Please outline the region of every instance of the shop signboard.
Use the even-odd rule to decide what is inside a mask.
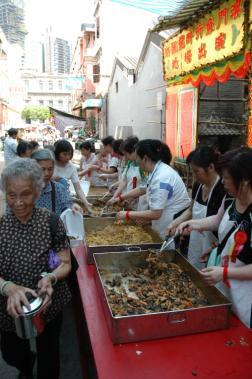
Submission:
[[[222,3],[211,11],[206,14],[191,26],[186,28],[175,36],[164,42],[163,49],[163,54],[164,72],[165,80],[171,80],[178,76],[183,76],[195,70],[231,57],[241,52],[244,47],[244,27],[245,21],[244,0],[229,0]]]

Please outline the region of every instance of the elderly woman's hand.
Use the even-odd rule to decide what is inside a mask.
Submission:
[[[7,311],[10,316],[14,318],[18,317],[19,315],[23,314],[22,306],[24,305],[29,309],[30,309],[30,305],[25,294],[27,292],[31,293],[34,297],[38,297],[35,291],[26,287],[20,286],[13,283],[14,284],[10,284],[5,288],[4,292],[7,297],[8,297],[7,304]]]
[[[72,209],[73,213],[77,212],[81,212],[79,213],[83,214],[83,210],[79,204],[75,203],[74,203],[72,207]]]
[[[45,276],[39,280],[37,286],[39,290],[38,295],[44,298],[44,302],[45,306],[44,307],[44,311],[46,311],[46,310],[51,303],[51,299],[53,291],[52,282],[52,276],[48,275],[49,276]]]

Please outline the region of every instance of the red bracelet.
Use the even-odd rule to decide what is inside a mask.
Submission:
[[[123,201],[122,197],[122,193],[119,193],[118,196],[119,202],[122,202]]]
[[[228,266],[224,266],[223,271],[223,281],[225,282],[227,280],[228,270]]]
[[[228,266],[224,266],[223,271],[223,282],[225,283],[228,288],[230,288],[230,285],[228,279]]]
[[[129,210],[127,211],[126,212],[125,217],[126,221],[129,221],[130,219],[130,214],[129,216],[130,212]]]

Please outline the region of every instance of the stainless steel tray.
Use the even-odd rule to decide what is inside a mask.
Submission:
[[[163,241],[161,239],[158,234],[149,227],[145,226],[144,228],[151,234],[155,236],[157,243],[142,243],[131,245],[133,244],[128,244],[102,245],[97,246],[85,244],[85,248],[87,256],[87,260],[88,264],[94,264],[93,254],[96,253],[113,252],[132,251],[140,251],[150,249],[159,249]],[[84,227],[85,233],[93,231],[103,230],[107,225],[111,225],[116,221],[115,217],[105,217],[107,218],[99,217],[94,218],[84,218]]]
[[[90,216],[90,215],[84,212],[83,217],[84,215],[84,218],[102,217],[115,217],[117,212],[115,211],[110,210],[111,207],[107,207],[109,208],[105,208],[101,215],[94,216]],[[100,197],[90,197],[88,198],[88,202],[92,204],[95,204],[97,201],[102,199],[102,196],[98,196]],[[111,196],[107,196],[109,197],[106,197],[106,201],[108,201]],[[104,208],[106,203],[104,201]]]
[[[229,319],[231,304],[229,300],[218,290],[214,287],[207,285],[199,273],[181,254],[174,250],[162,252],[161,257],[162,261],[167,262],[173,262],[179,265],[183,271],[187,272],[196,286],[201,290],[206,297],[208,304],[198,308],[192,308],[183,310],[123,316],[113,316],[105,290],[102,283],[102,269],[111,273],[119,273],[124,269],[129,267],[142,265],[150,251],[135,252],[108,253],[94,254],[95,268],[95,278],[99,294],[112,341],[115,344],[162,338],[196,333],[221,329],[229,327]]]

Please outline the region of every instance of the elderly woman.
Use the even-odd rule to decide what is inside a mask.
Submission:
[[[62,317],[62,310],[64,306],[70,299],[70,292],[65,280],[71,269],[70,251],[67,237],[62,223],[58,218],[56,232],[53,238],[50,226],[52,215],[47,209],[37,209],[35,205],[43,185],[43,173],[36,161],[26,158],[20,160],[15,160],[4,169],[1,176],[1,186],[6,195],[6,200],[10,210],[0,220],[0,235],[1,241],[0,252],[0,320],[1,349],[4,360],[9,364],[16,367],[20,372],[19,378],[33,378],[34,355],[30,350],[29,341],[21,339],[15,333],[14,319],[22,314],[22,305],[29,306],[26,296],[27,291],[36,297],[40,295],[48,305],[45,315],[45,330],[36,338],[38,363],[37,367],[37,378],[46,378],[57,379],[59,375],[59,339]],[[60,264],[55,270],[49,273],[49,251],[52,247],[56,252],[59,258]]]
[[[57,182],[52,180],[54,169],[55,160],[54,155],[49,149],[39,149],[32,154],[31,158],[36,160],[42,169],[43,171],[43,179],[44,183],[43,188],[38,199],[37,198],[36,206],[40,208],[46,208],[51,211],[59,215],[67,208],[71,208],[75,211],[82,211],[81,207],[77,204],[73,204],[72,200],[67,189],[61,184]]]

